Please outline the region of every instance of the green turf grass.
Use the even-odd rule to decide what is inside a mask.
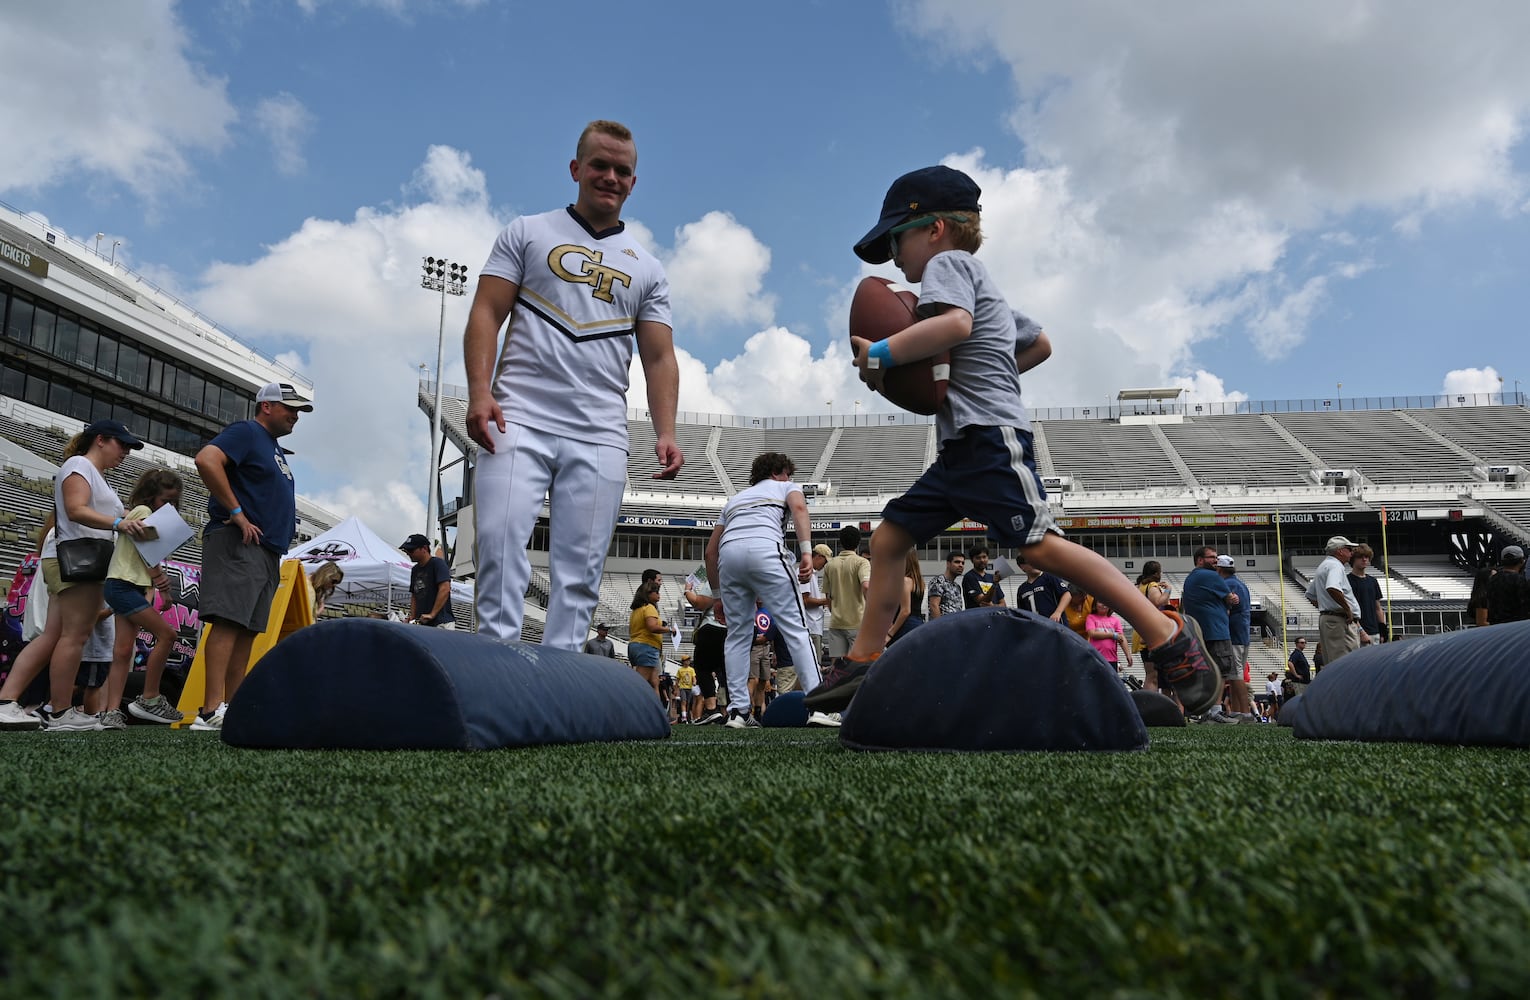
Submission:
[[[0,828],[0,968],[6,996],[238,995],[243,996],[892,996],[1301,995],[1523,996],[1530,985],[1529,755],[1519,751],[1300,742],[1276,726],[1155,731],[1150,752],[1129,754],[863,754],[841,750],[831,730],[732,731],[717,726],[681,728],[670,741],[470,753],[241,752],[213,735],[135,728],[123,734],[0,734],[7,816]]]

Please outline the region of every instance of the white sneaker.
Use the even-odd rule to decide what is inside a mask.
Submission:
[[[13,731],[37,730],[40,726],[41,722],[37,714],[24,708],[17,701],[0,706],[0,730]]]
[[[52,732],[89,731],[96,731],[102,728],[99,718],[93,714],[89,714],[75,707],[72,707],[56,717],[43,717],[43,730]]]
[[[221,731],[228,703],[221,703],[211,716],[203,717],[199,710],[196,717],[188,728],[193,731]]]
[[[747,729],[760,728],[760,723],[751,715],[736,713],[732,713],[725,724],[726,728],[743,729]]]
[[[833,713],[813,712],[809,717],[806,724],[809,726],[838,728],[842,725],[841,714],[837,712]]]

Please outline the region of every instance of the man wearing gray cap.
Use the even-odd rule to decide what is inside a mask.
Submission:
[[[1523,548],[1517,545],[1509,545],[1502,550],[1500,556],[1500,569],[1489,581],[1487,587],[1487,624],[1491,625],[1530,619],[1530,584],[1525,575],[1526,556]]]
[[[203,731],[221,731],[224,711],[247,672],[253,642],[267,627],[270,608],[279,584],[281,560],[296,531],[295,482],[279,439],[292,433],[301,414],[314,410],[310,399],[288,382],[266,384],[255,395],[255,417],[227,426],[195,455],[195,464],[209,494],[200,583],[200,618],[210,624],[202,644],[206,679],[203,707],[189,729]]]
[[[1340,657],[1371,641],[1359,628],[1360,607],[1349,582],[1347,566],[1358,544],[1342,536],[1334,536],[1325,544],[1326,558],[1319,564],[1306,593],[1307,598],[1320,609],[1319,637],[1324,666],[1330,666]]]

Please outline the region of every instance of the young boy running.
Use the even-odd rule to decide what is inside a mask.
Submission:
[[[1188,712],[1202,712],[1219,697],[1223,681],[1188,618],[1182,628],[1159,611],[1105,558],[1065,539],[1052,518],[1035,464],[1029,420],[1020,396],[1019,375],[1050,357],[1051,343],[1038,326],[1010,308],[984,266],[973,256],[981,244],[979,186],[963,172],[937,165],[900,176],[887,192],[878,224],[853,248],[859,257],[872,265],[892,260],[910,282],[921,284],[916,323],[880,343],[852,338],[861,379],[877,390],[885,370],[950,350],[951,366],[946,399],[936,416],[940,450],[935,462],[903,496],[889,503],[871,541],[872,570],[863,625],[849,654],[831,664],[809,708],[828,711],[844,707],[884,645],[885,634],[898,609],[905,553],[961,518],[981,520],[996,543],[1020,547],[1027,562],[1081,586],[1120,612],[1144,638],[1144,658],[1156,666],[1162,683],[1176,690]]]

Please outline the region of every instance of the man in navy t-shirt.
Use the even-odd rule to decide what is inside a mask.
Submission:
[[[455,631],[456,624],[450,601],[451,593],[451,572],[444,559],[432,555],[428,539],[422,534],[411,534],[399,547],[414,564],[411,568],[410,611],[407,622]]]
[[[1217,570],[1218,554],[1212,546],[1201,546],[1194,551],[1195,569],[1186,577],[1181,594],[1181,611],[1195,620],[1201,628],[1207,651],[1216,660],[1226,682],[1230,685],[1229,703],[1233,715],[1227,721],[1254,720],[1248,685],[1243,681],[1241,663],[1235,663],[1228,612],[1238,607],[1241,601]],[[1213,708],[1208,717],[1219,716],[1218,708]]]
[[[266,629],[269,612],[279,582],[281,557],[287,550],[296,531],[295,482],[279,439],[293,432],[301,413],[313,411],[311,401],[290,383],[270,383],[257,391],[255,418],[229,425],[195,455],[196,466],[209,494],[208,521],[203,534],[203,555],[200,585],[200,619],[211,624],[203,641],[206,681],[203,707],[190,727],[194,730],[221,730],[224,709],[246,674],[253,640]]]
[[[1017,566],[1025,573],[1025,579],[1018,587],[1015,606],[1059,622],[1072,599],[1065,582],[1055,575],[1042,571],[1026,562],[1023,555],[1017,556]]]
[[[987,547],[976,547],[969,552],[968,560],[972,568],[963,576],[963,592],[966,609],[981,607],[1001,606],[1005,604],[1003,592],[996,575],[989,570],[989,553]]]

